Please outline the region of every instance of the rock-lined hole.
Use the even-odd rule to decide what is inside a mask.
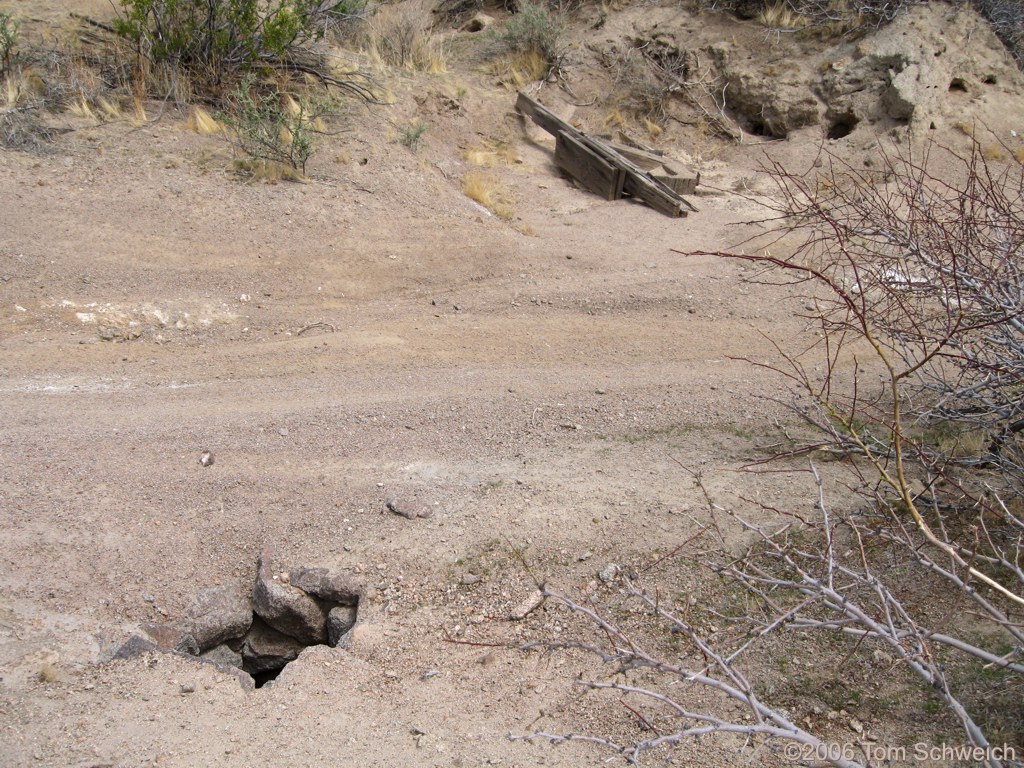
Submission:
[[[840,139],[850,135],[859,123],[859,119],[852,113],[847,112],[833,117],[830,122],[827,134],[827,138],[831,140]]]
[[[231,587],[214,587],[200,592],[177,623],[143,626],[151,641],[135,637],[123,646],[116,657],[126,658],[148,650],[159,649],[187,654],[216,665],[223,670],[236,672],[246,687],[260,687],[274,680],[305,648],[316,645],[338,646],[344,644],[357,619],[362,587],[346,574],[322,568],[275,569],[272,564],[273,550],[269,549],[258,558],[256,579],[250,591]]]
[[[997,84],[997,77],[993,74],[989,74],[981,81],[985,84],[989,85],[993,85]]]
[[[961,92],[965,93],[968,92],[967,84],[963,78],[958,77],[954,77],[950,82],[948,89],[951,92]]]

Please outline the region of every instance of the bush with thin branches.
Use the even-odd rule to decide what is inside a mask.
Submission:
[[[844,659],[862,655],[888,659],[960,727],[969,756],[987,768],[1022,764],[1024,702],[1024,444],[1024,169],[1018,161],[995,166],[977,144],[966,156],[933,145],[920,151],[898,146],[873,169],[856,168],[824,151],[808,173],[795,173],[774,162],[766,168],[776,187],[768,232],[729,251],[699,254],[748,261],[761,268],[757,281],[792,284],[808,323],[808,344],[797,354],[777,345],[780,363],[768,364],[791,384],[791,397],[778,397],[816,430],[784,454],[847,458],[842,482],[855,493],[844,513],[832,510],[818,466],[808,467],[817,487],[813,514],[754,503],[745,514],[719,505],[704,491],[714,524],[701,533],[719,534],[718,546],[703,546],[697,560],[749,594],[753,608],[734,620],[738,631],[711,636],[674,604],[632,578],[624,578],[620,593],[648,615],[646,636],[662,628],[678,641],[671,651],[646,643],[635,626],[622,626],[603,610],[543,586],[544,594],[590,625],[592,640],[567,644],[600,658],[609,674],[580,684],[617,693],[649,732],[628,743],[601,735],[532,734],[531,738],[582,739],[602,744],[636,760],[645,750],[676,745],[696,736],[731,733],[755,742],[795,743],[799,755],[850,768],[875,762],[867,741],[851,751],[794,719],[757,684],[747,660],[760,644],[788,633],[825,633],[845,639]],[[695,704],[685,691],[695,688],[716,693],[723,705]],[[742,704],[744,717],[727,704]]]

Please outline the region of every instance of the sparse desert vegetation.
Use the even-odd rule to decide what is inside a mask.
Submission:
[[[0,763],[7,765],[167,765],[288,763],[581,765],[619,759],[704,766],[792,765],[797,754],[852,768],[923,745],[981,750],[989,766],[1022,764],[1022,590],[1024,137],[1024,88],[1005,6],[978,0],[991,26],[966,5],[867,2],[523,3],[126,0],[118,5],[0,0],[0,405],[6,415],[0,495]],[[587,159],[586,148],[613,148],[653,186],[691,182],[685,219],[647,208],[616,166]],[[569,127],[595,138],[574,159],[619,195],[597,196],[556,150]],[[269,595],[300,605],[320,629],[301,632],[262,601]],[[209,631],[210,602],[239,587],[243,629],[222,616]],[[517,89],[551,110],[537,123],[515,112]]]

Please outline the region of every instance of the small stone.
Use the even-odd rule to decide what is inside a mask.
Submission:
[[[425,682],[441,674],[439,670],[431,668],[425,671],[420,677],[420,682]]]
[[[593,555],[593,553],[589,551],[582,552],[577,558],[579,562],[585,562],[590,559]]]
[[[328,645],[335,647],[347,645],[348,637],[357,620],[357,608],[353,606],[337,606],[328,613]]]
[[[604,395],[606,394],[606,390],[602,388],[599,388],[595,390],[595,394],[600,395]]]
[[[183,694],[187,694],[194,693],[196,690],[195,685],[190,683],[185,683],[180,685],[180,692]]]
[[[613,563],[608,563],[602,570],[598,572],[598,578],[605,583],[610,583],[615,579],[619,572],[619,566]]]
[[[283,437],[287,437],[289,434],[289,430],[285,427],[283,427],[278,430],[279,435]]]
[[[849,722],[850,729],[856,733],[861,734],[863,731],[863,725],[860,721],[853,717]]]
[[[544,601],[544,595],[539,591],[535,591],[520,603],[510,612],[509,619],[513,621],[522,621],[541,605]]]
[[[204,450],[201,454],[199,459],[199,463],[204,467],[208,467],[214,465],[214,457],[212,453],[208,450]]]
[[[200,650],[197,642],[193,635],[180,627],[173,624],[143,624],[142,629],[153,641],[160,650],[184,653],[197,656]]]
[[[288,663],[296,659],[307,645],[278,631],[257,618],[247,635],[241,648],[241,653],[244,663],[244,669],[251,674],[256,674],[282,668]]]
[[[466,586],[470,586],[479,583],[482,579],[482,577],[478,575],[470,573],[467,573],[462,576],[461,583]]]
[[[296,587],[313,596],[334,603],[344,605],[355,605],[359,602],[363,589],[360,583],[347,573],[324,568],[301,568],[294,568],[290,574],[290,581],[292,586]]]
[[[196,641],[200,651],[207,651],[230,640],[240,638],[249,630],[253,616],[251,598],[237,585],[226,584],[221,586],[211,587],[200,591],[186,609],[183,625]]]
[[[233,650],[227,645],[223,644],[217,646],[202,654],[200,658],[218,666],[227,666],[241,669],[243,666],[243,659],[241,653]]]
[[[274,549],[268,548],[258,558],[258,573],[253,592],[253,611],[273,628],[306,645],[324,644],[327,639],[327,610],[311,596],[295,586],[282,584],[274,580],[271,560]]]
[[[128,660],[158,650],[158,648],[156,644],[138,635],[132,635],[126,642],[119,647],[112,657],[112,660]]]
[[[414,519],[419,516],[422,505],[417,504],[408,500],[397,497],[390,497],[386,502],[387,509],[392,512],[407,519]]]

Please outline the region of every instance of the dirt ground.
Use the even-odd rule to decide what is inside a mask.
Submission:
[[[0,759],[3,766],[508,765],[586,765],[608,756],[592,747],[511,742],[507,734],[601,728],[605,714],[579,705],[573,663],[453,640],[514,645],[546,626],[543,611],[520,624],[504,620],[533,590],[531,575],[508,552],[521,547],[535,572],[568,590],[585,588],[607,564],[640,562],[692,535],[706,513],[686,469],[700,469],[715,499],[728,506],[748,497],[810,508],[810,484],[800,475],[739,473],[787,413],[764,398],[785,393],[781,381],[739,358],[774,359],[771,338],[795,341],[805,329],[785,291],[754,284],[742,264],[675,253],[735,244],[754,231],[755,202],[733,192],[764,184],[757,170],[766,150],[787,162],[809,163],[822,143],[820,128],[797,133],[784,142],[750,142],[701,161],[705,191],[694,198],[700,212],[674,220],[627,201],[604,202],[578,189],[554,168],[549,145],[532,140],[511,109],[515,96],[472,69],[434,77],[394,75],[395,107],[352,108],[348,132],[328,139],[311,162],[309,183],[242,183],[230,173],[230,151],[222,140],[189,131],[184,116],[153,102],[147,123],[80,124],[47,154],[0,151]],[[110,662],[111,655],[142,623],[174,620],[204,586],[252,582],[258,551],[275,544],[282,564],[340,566],[373,588],[349,648],[311,647],[271,685],[248,692],[230,675],[171,653]],[[504,222],[461,194],[464,152],[482,139],[511,140],[521,163],[494,171],[515,195],[516,215]],[[672,756],[679,765],[746,764],[730,743],[706,741]],[[419,497],[432,516],[409,521],[386,510],[394,494]],[[431,122],[418,153],[398,142],[396,129],[419,115]],[[68,5],[34,0],[12,6],[59,25]],[[440,116],[433,98],[464,86],[462,112]],[[755,757],[759,765],[785,762],[771,750]],[[668,152],[694,159],[665,137]]]

